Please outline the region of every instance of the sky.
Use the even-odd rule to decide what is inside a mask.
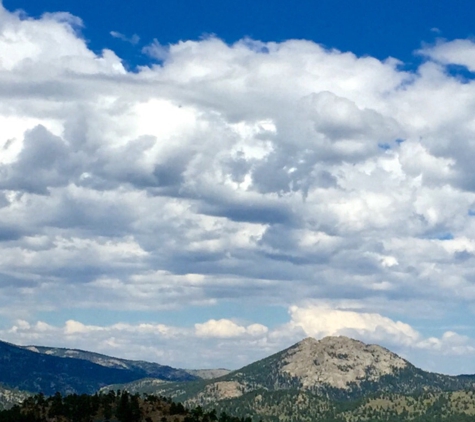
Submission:
[[[184,368],[238,368],[311,336],[345,335],[389,348],[423,369],[454,374],[475,372],[475,180],[472,161],[475,156],[475,49],[472,5],[467,1],[299,1],[233,1],[54,1],[0,0],[0,339],[17,344],[80,348],[123,358],[147,360]]]

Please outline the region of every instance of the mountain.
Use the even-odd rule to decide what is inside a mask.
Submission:
[[[386,391],[410,394],[427,390],[440,391],[456,390],[472,386],[475,381],[475,376],[463,376],[455,377],[432,373],[421,370],[389,350],[377,345],[371,345],[343,336],[327,337],[319,341],[313,338],[307,338],[289,348],[220,378],[218,382],[227,382],[226,391],[233,385],[235,394],[261,389],[266,390],[298,389],[305,390],[334,399],[356,398],[377,391]],[[219,383],[212,387],[209,383],[206,388],[219,391]]]
[[[91,400],[96,402],[106,396],[112,397],[117,390],[171,397],[187,406],[202,406],[207,412],[216,409],[215,416],[222,412],[241,417],[251,415],[253,422],[261,419],[266,422],[291,421],[361,422],[410,420],[416,422],[439,420],[459,422],[475,420],[475,375],[450,376],[423,371],[389,350],[377,345],[370,345],[345,337],[327,337],[318,341],[310,337],[273,355],[215,379],[204,379],[181,382],[147,376],[161,369],[161,365],[137,361],[130,361],[78,350],[45,348],[36,346],[22,347],[0,342],[0,382],[9,387],[0,391],[0,397],[7,397],[10,404],[16,399],[11,387],[32,391],[42,391],[49,394],[57,390],[64,392],[94,392],[110,380],[110,385],[101,389],[100,395]],[[44,410],[44,398],[37,396],[24,402],[31,404],[40,399]],[[82,396],[72,396],[68,403]],[[177,414],[177,420],[187,419]]]
[[[234,402],[242,406],[251,406],[248,401],[255,401],[258,396],[261,404],[266,406],[266,400],[275,400],[280,396],[298,395],[308,400],[312,397],[334,400],[353,400],[377,393],[418,394],[429,391],[433,392],[454,391],[473,387],[475,383],[475,376],[449,376],[423,371],[390,351],[378,345],[370,345],[345,337],[327,337],[319,341],[312,338],[307,338],[285,350],[216,379],[192,382],[184,384],[168,383],[155,384],[150,380],[144,380],[123,385],[128,391],[154,393],[171,396],[190,405],[198,405],[208,406],[222,401],[230,406]]]
[[[143,374],[142,378],[147,377],[157,378],[162,380],[175,381],[189,381],[204,378],[204,376],[194,375],[191,371],[180,369],[176,369],[168,366],[150,362],[129,360],[112,357],[96,353],[76,349],[56,348],[37,346],[25,346],[24,349],[42,354],[64,358],[69,358],[83,360],[105,367],[132,371]]]
[[[53,394],[57,391],[63,393],[93,393],[103,386],[118,383],[126,383],[146,377],[151,373],[158,378],[177,381],[192,380],[197,378],[185,372],[168,367],[163,367],[164,371],[160,372],[160,365],[151,364],[150,368],[145,362],[133,364],[129,361],[129,366],[114,365],[110,366],[101,365],[89,360],[70,357],[67,358],[44,353],[4,342],[0,342],[0,383],[9,388],[17,388],[21,390],[33,392],[42,392],[47,395]],[[84,357],[88,352],[77,351]]]

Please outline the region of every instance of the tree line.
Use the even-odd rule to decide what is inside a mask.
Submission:
[[[74,394],[64,396],[58,392],[54,396],[46,397],[41,393],[27,398],[22,404],[0,412],[0,422],[252,422],[251,417],[233,417],[222,411],[218,416],[215,409],[206,411],[200,406],[188,410],[183,404],[162,396],[131,394],[126,391],[117,390],[106,393],[97,393],[93,395],[84,394],[80,395]]]

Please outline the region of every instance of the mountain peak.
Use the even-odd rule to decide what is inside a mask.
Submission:
[[[386,349],[376,345],[368,345],[360,341],[343,336],[332,336],[317,340],[310,337],[305,339],[286,350],[282,357],[281,371],[300,380],[303,387],[310,388],[316,385],[324,384],[337,388],[344,389],[349,388],[350,384],[358,384],[364,381],[376,381],[383,376],[393,374],[397,371],[406,367],[408,362]]]
[[[307,337],[302,340],[294,346],[300,344],[312,345],[323,344],[336,344],[340,343],[353,344],[365,344],[358,340],[342,335],[336,336],[326,336],[319,340],[313,337]]]

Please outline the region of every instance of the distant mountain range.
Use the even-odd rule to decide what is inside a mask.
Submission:
[[[147,377],[170,381],[190,381],[199,379],[198,377],[183,370],[148,362],[134,361],[114,358],[94,353],[77,350],[48,348],[33,346],[23,347],[0,341],[0,383],[6,388],[14,388],[31,392],[42,392],[47,395],[53,394],[58,391],[64,394],[73,393],[94,393],[103,386],[114,383],[125,383]]]
[[[353,406],[347,420],[360,413],[371,415],[376,408],[384,415],[398,415],[399,408],[392,406],[395,400],[407,409],[424,408],[418,412],[423,415],[425,403],[437,409],[441,400],[464,412],[473,408],[468,403],[474,398],[473,412],[475,416],[475,397],[472,392],[475,386],[475,375],[451,376],[423,371],[397,355],[379,345],[370,345],[345,337],[327,337],[319,341],[308,338],[280,352],[235,371],[217,370],[194,371],[177,369],[153,363],[120,359],[85,351],[34,346],[22,347],[0,342],[0,382],[8,389],[0,390],[0,403],[3,394],[10,397],[10,402],[15,400],[12,388],[34,392],[41,391],[48,395],[58,391],[62,393],[92,393],[100,389],[104,392],[120,389],[133,393],[144,393],[168,396],[189,406],[199,405],[236,415],[254,414],[267,420],[279,420],[279,415],[290,420],[314,420],[324,414],[328,421],[331,415],[343,415],[351,406],[342,407],[337,403],[359,403],[363,408]]]
[[[99,365],[112,368],[123,369],[142,372],[148,377],[171,381],[189,381],[195,379],[210,379],[219,377],[227,374],[232,371],[223,368],[213,369],[178,369],[152,362],[128,360],[77,349],[57,348],[38,346],[18,346],[28,350],[43,354],[65,358],[69,358],[86,360]]]
[[[101,366],[109,368],[113,368],[133,372],[142,375],[142,377],[151,377],[163,380],[172,381],[189,381],[204,378],[206,377],[207,370],[204,370],[204,376],[196,375],[202,372],[198,370],[190,370],[178,369],[152,362],[128,360],[76,349],[58,348],[54,348],[38,346],[25,346],[23,349],[46,355],[88,361]]]

